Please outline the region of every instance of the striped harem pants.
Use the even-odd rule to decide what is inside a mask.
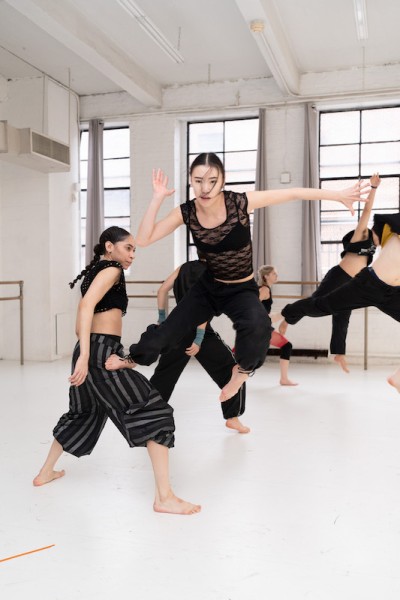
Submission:
[[[159,393],[143,375],[132,369],[124,369],[113,371],[106,370],[104,366],[106,360],[112,353],[123,357],[123,347],[118,336],[92,333],[90,339],[89,375],[81,386],[70,386],[69,397],[69,410],[60,419],[53,431],[54,436],[65,451],[79,457],[91,453],[96,444],[108,418],[112,420],[131,447],[145,446],[149,440],[171,448],[174,444],[174,432],[175,428],[172,407],[164,401]],[[71,373],[73,372],[80,353],[80,345],[78,341],[73,352]]]

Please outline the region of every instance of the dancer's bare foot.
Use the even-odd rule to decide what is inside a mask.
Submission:
[[[241,434],[245,434],[250,432],[250,428],[242,424],[238,417],[233,417],[235,418],[230,418],[226,420],[226,427],[237,431]]]
[[[396,388],[399,393],[400,393],[400,372],[398,369],[396,372],[389,377],[387,378],[387,382],[392,386]]]
[[[153,506],[155,512],[175,514],[191,515],[197,513],[201,511],[201,506],[183,500],[175,496],[171,490],[170,494],[164,498],[156,497]]]
[[[281,378],[280,381],[280,385],[285,386],[297,386],[298,384],[297,382],[293,382],[290,380],[286,378],[286,379]]]
[[[344,372],[349,373],[350,371],[348,367],[347,362],[345,358],[345,355],[335,355],[333,360],[341,367]]]
[[[238,365],[235,365],[232,370],[232,376],[230,380],[222,389],[219,398],[221,402],[228,400],[236,394],[244,382],[248,379],[249,375],[246,373],[240,373]]]
[[[33,483],[34,486],[41,486],[45,484],[49,483],[54,480],[63,477],[65,474],[65,470],[57,471],[52,470],[47,472],[45,471],[41,472],[34,478]]]

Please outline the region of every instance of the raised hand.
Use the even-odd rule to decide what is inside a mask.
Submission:
[[[363,196],[367,196],[371,188],[370,187],[370,182],[358,181],[353,186],[344,189],[339,192],[340,201],[349,209],[352,215],[354,215],[354,210],[353,206],[354,202],[364,202],[367,200]]]
[[[168,188],[168,178],[161,169],[153,169],[152,174],[153,197],[161,200],[174,194],[175,190]]]
[[[381,180],[379,176],[379,173],[375,173],[371,176],[370,181],[370,185],[376,187],[376,188],[380,186]]]

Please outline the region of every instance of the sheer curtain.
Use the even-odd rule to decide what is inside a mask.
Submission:
[[[93,248],[98,243],[99,237],[104,228],[104,187],[103,164],[103,132],[104,124],[99,120],[91,120],[89,124],[88,147],[88,169],[87,192],[87,208],[86,231],[86,264],[89,264],[93,257]]]
[[[268,207],[254,210],[253,231],[253,266],[256,274],[259,267],[265,264],[270,264],[271,256],[269,229],[269,220]],[[260,109],[259,114],[259,126],[255,186],[256,190],[263,190],[267,189],[266,140],[266,109]]]
[[[320,246],[320,219],[319,202],[315,201],[302,201],[302,281],[321,281]],[[318,114],[311,104],[305,104],[305,140],[304,163],[304,187],[319,187],[318,164]],[[308,296],[312,294],[315,290],[317,286],[309,285],[302,285],[302,294]]]

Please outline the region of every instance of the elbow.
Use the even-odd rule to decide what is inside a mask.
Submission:
[[[151,243],[149,239],[146,239],[142,237],[137,236],[135,239],[136,246],[141,247],[145,247],[149,245]]]

